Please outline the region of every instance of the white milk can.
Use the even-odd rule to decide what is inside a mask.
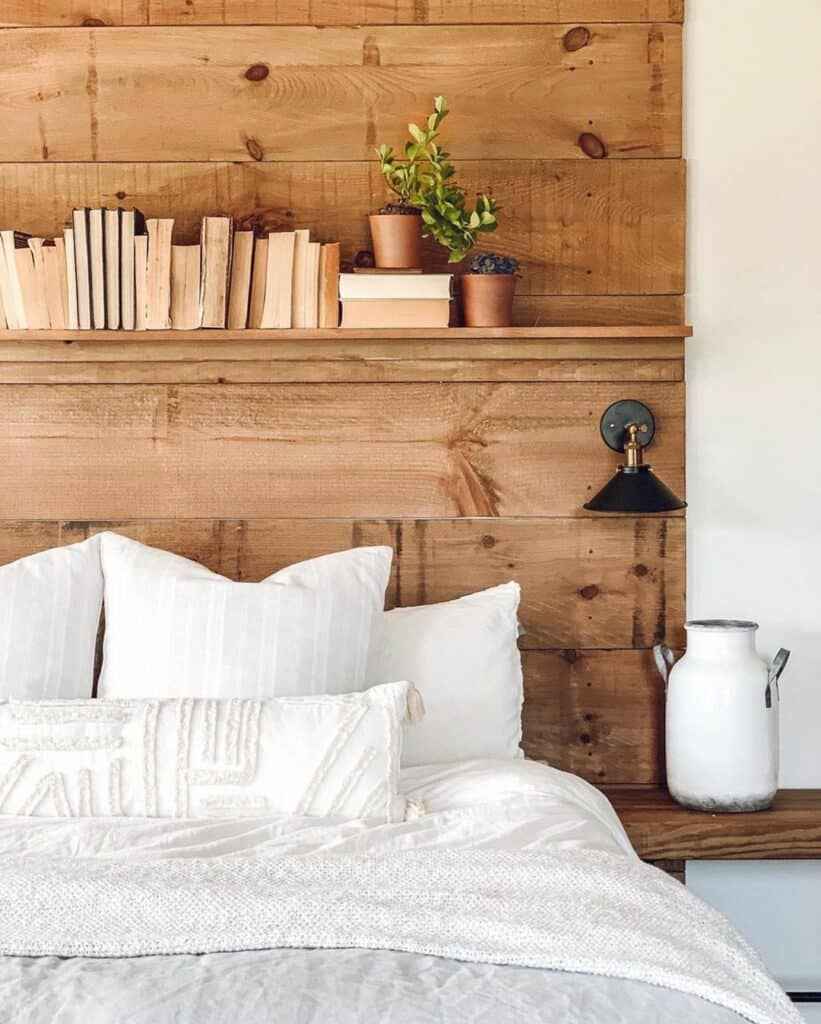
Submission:
[[[770,666],[757,654],[755,643],[757,623],[737,620],[695,620],[685,623],[688,641],[686,654],[676,663],[671,649],[663,643],[653,648],[657,666],[667,685],[666,714],[666,756],[668,789],[672,797],[683,806],[701,810],[735,812],[760,810],[770,807],[778,786],[778,680],[790,654],[781,648]]]

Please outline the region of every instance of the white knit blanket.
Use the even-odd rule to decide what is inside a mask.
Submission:
[[[749,948],[726,921],[662,872],[620,855],[580,850],[516,853],[468,850],[431,850],[384,856],[231,857],[128,862],[106,859],[15,857],[0,862],[0,954],[111,957],[292,947],[352,947],[404,950],[470,961],[559,969],[639,980],[693,994],[727,1007],[757,1024],[797,1024],[799,1016]]]

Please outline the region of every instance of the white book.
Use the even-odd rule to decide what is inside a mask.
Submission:
[[[279,232],[268,234],[265,296],[260,326],[264,328],[287,329],[292,326],[292,295],[295,242],[295,232]]]
[[[292,301],[291,328],[304,328],[308,326],[305,322],[305,294],[307,285],[308,265],[308,254],[310,242],[310,232],[307,228],[294,231],[295,239],[292,285]]]
[[[147,330],[148,303],[147,288],[148,248],[148,234],[137,234],[134,239],[135,294],[135,329],[140,331]]]
[[[89,254],[91,281],[91,316],[92,326],[96,329],[103,329],[106,325],[106,279],[105,262],[106,256],[104,210],[95,208],[89,210],[88,219],[89,243],[88,249]]]
[[[121,209],[106,209],[102,212],[104,216],[105,274],[105,293],[106,305],[105,314],[106,328],[111,329],[119,329],[120,325],[120,241],[121,231],[120,227]]]
[[[77,288],[78,322],[79,330],[91,329],[91,285],[88,234],[88,208],[81,208],[73,211],[72,217]]]
[[[66,294],[65,299],[67,327],[72,330],[79,330],[77,296],[77,278],[75,262],[74,228],[65,228],[63,233],[64,245]]]
[[[6,262],[5,247],[0,241],[0,300],[3,306],[4,316],[3,326],[11,330],[19,329],[11,284],[11,280],[8,274]]]
[[[22,330],[34,325],[28,323],[23,295],[23,291],[16,258],[16,249],[23,248],[29,253],[28,242],[29,235],[12,230],[2,230],[0,234],[0,243],[3,249],[5,258],[4,289],[3,301],[7,320],[10,328]]]
[[[373,299],[451,299],[453,274],[340,274],[339,281],[340,299],[368,300]]]
[[[321,244],[317,242],[309,242],[307,249],[305,268],[305,285],[303,293],[303,309],[302,318],[304,327],[308,329],[315,329],[318,325],[319,279],[319,270],[321,251]]]

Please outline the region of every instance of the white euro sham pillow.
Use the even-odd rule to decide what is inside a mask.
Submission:
[[[382,611],[392,558],[391,547],[363,547],[323,556],[288,567],[258,583],[234,582],[186,558],[107,532],[101,536],[105,613],[104,660],[97,695],[103,698],[184,697],[267,697],[349,692],[364,689],[373,624]]]
[[[512,582],[445,603],[395,609],[380,616],[376,625],[369,666],[369,681],[372,685],[389,678],[411,679],[421,694],[426,710],[424,721],[414,730],[406,731],[402,757],[403,767],[473,759],[521,757],[521,713],[523,694],[521,659],[517,644],[520,586]]]
[[[353,694],[259,700],[251,698],[213,699],[0,702],[0,814],[43,817],[165,817],[179,818],[315,816],[383,822],[403,819],[406,801],[397,793],[403,719],[421,713],[414,689],[406,682],[396,682]]]
[[[90,698],[92,693],[95,651],[103,594],[99,539],[95,537],[83,542],[43,551],[0,567],[0,699]]]

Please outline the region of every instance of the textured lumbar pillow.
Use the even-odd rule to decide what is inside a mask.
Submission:
[[[89,698],[92,692],[94,657],[103,593],[99,537],[84,542],[41,552],[0,567],[0,698],[38,699],[43,698]]]
[[[508,758],[521,756],[521,712],[523,692],[521,661],[517,643],[519,629],[517,615],[520,596],[519,584],[512,582],[445,603],[391,610],[379,617],[370,659],[369,678],[374,684],[387,678],[406,678],[414,681],[424,698],[427,714],[419,728],[406,732],[403,748],[403,766],[484,758]]]
[[[0,703],[0,814],[57,817],[111,816],[192,818],[285,815],[326,816],[394,821],[404,817],[405,801],[397,793],[403,720],[416,721],[424,711],[411,683],[396,682],[354,694],[272,699],[86,700]]]
[[[346,692],[364,688],[373,624],[382,611],[392,558],[390,547],[357,548],[317,558],[288,567],[258,583],[235,583],[190,560],[107,532],[101,538],[105,599],[104,660],[98,695],[107,698],[168,697],[264,697]]]

